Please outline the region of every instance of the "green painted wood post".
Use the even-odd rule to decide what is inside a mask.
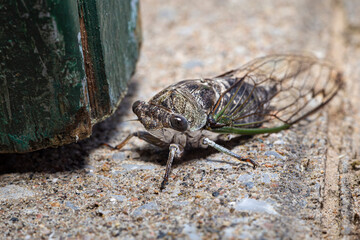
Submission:
[[[137,0],[104,1],[98,0],[62,0],[30,1],[10,0],[0,3],[1,14],[0,37],[0,152],[4,153],[27,152],[49,147],[54,147],[73,142],[83,139],[91,135],[92,126],[112,114],[126,93],[128,83],[134,71],[139,52],[141,38],[140,31],[139,4]]]

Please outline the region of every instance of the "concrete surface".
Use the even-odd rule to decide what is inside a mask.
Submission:
[[[107,239],[112,238],[139,239],[359,239],[360,211],[360,158],[360,127],[359,101],[360,81],[360,17],[354,9],[360,5],[359,1],[313,1],[309,0],[295,1],[276,0],[272,1],[249,0],[205,1],[163,1],[147,0],[141,2],[144,41],[141,58],[127,96],[114,116],[95,127],[93,136],[85,141],[57,149],[51,149],[24,155],[2,155],[0,163],[0,218],[1,238],[40,239]],[[347,85],[343,92],[311,122],[280,133],[238,139],[227,144],[234,152],[254,158],[262,165],[255,170],[215,151],[192,151],[174,165],[169,184],[164,192],[159,192],[159,186],[164,173],[167,151],[162,151],[139,140],[133,140],[121,151],[113,152],[98,145],[103,142],[118,144],[130,132],[141,129],[139,123],[130,120],[135,118],[131,111],[131,103],[138,99],[147,100],[155,93],[173,82],[187,78],[210,77],[241,65],[250,59],[268,54],[294,51],[305,51],[331,59],[344,70]]]

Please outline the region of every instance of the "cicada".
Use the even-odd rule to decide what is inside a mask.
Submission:
[[[185,80],[171,85],[158,93],[147,102],[143,101],[136,101],[131,108],[147,131],[140,131],[132,133],[113,149],[120,149],[134,136],[156,146],[169,149],[169,153],[164,177],[160,189],[164,189],[167,183],[174,158],[181,158],[186,149],[212,147],[241,161],[251,164],[254,168],[259,165],[256,161],[243,157],[216,143],[217,140],[226,138],[228,134],[250,135],[268,133],[275,133],[287,129],[305,119],[328,103],[338,92],[343,86],[342,74],[331,64],[312,56],[304,55],[272,55],[256,59],[237,69],[232,70],[212,78],[208,78]]]

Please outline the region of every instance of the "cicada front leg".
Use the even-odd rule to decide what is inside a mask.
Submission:
[[[167,184],[169,176],[171,172],[171,169],[174,158],[181,158],[182,154],[183,154],[184,150],[180,145],[176,144],[170,144],[169,149],[169,154],[166,166],[165,174],[163,178],[163,180],[160,187],[160,191],[163,191],[161,190],[165,189],[165,185]]]
[[[101,144],[115,150],[119,150],[123,148],[129,141],[133,137],[138,137],[138,138],[156,146],[163,148],[167,146],[168,146],[168,144],[155,137],[149,133],[144,131],[140,131],[132,133],[119,144],[114,147],[106,143]]]
[[[133,137],[137,137],[149,143],[162,148],[169,146],[169,154],[166,166],[165,174],[162,182],[160,188],[161,192],[164,189],[168,181],[169,176],[171,172],[172,163],[175,158],[179,158],[183,155],[184,149],[183,147],[177,144],[169,144],[164,142],[145,131],[140,131],[131,134],[126,138],[119,144],[114,147],[108,144],[104,143],[103,145],[104,145],[114,150],[119,150],[123,148],[130,140]]]

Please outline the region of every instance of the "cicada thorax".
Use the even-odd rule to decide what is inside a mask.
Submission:
[[[194,131],[198,130],[204,127],[207,121],[207,117],[217,99],[217,95],[215,89],[210,85],[206,82],[201,80],[185,80],[169,87],[160,92],[153,97],[148,103],[153,104],[168,110],[173,113],[179,114],[186,118],[190,126],[189,130]]]

